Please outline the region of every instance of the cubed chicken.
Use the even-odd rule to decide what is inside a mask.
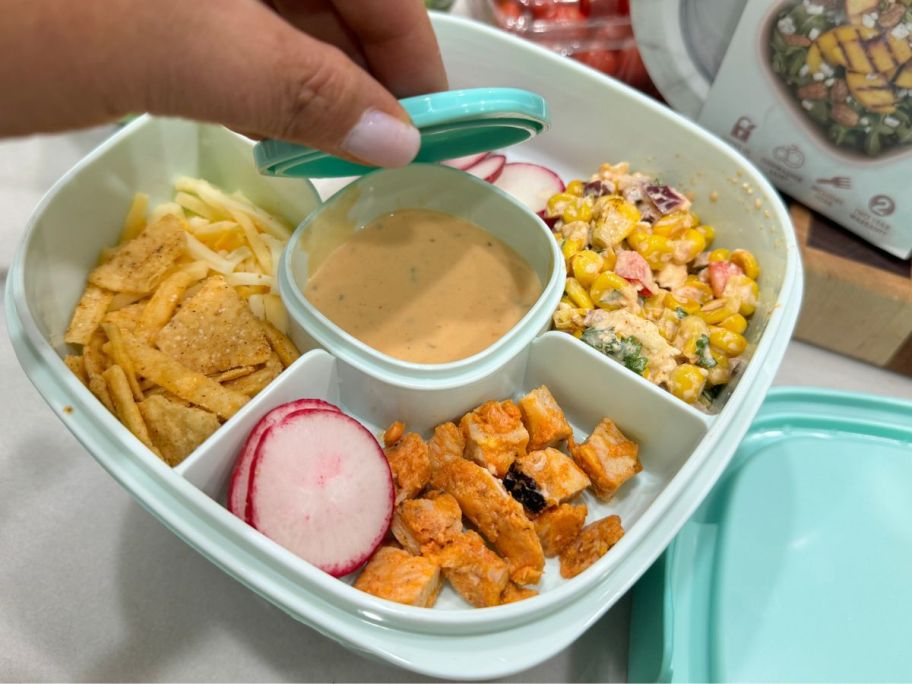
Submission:
[[[461,511],[455,498],[448,494],[439,492],[431,492],[422,498],[406,500],[397,507],[392,522],[392,532],[398,542],[410,552],[417,555],[421,553],[422,546],[432,542],[442,546],[461,534],[463,529]]]
[[[600,558],[622,538],[624,533],[620,518],[616,515],[611,515],[596,521],[584,527],[580,533],[560,554],[560,566],[561,576],[567,579],[573,578],[588,568]]]
[[[432,437],[429,442],[429,455],[432,473],[436,472],[441,466],[452,461],[462,459],[465,451],[465,438],[461,430],[451,421],[437,426]]]
[[[373,556],[360,575],[355,583],[355,588],[385,599],[409,605],[424,607],[432,607],[436,601],[441,585],[441,574],[439,565],[426,557],[413,555],[402,549],[386,546],[380,548]]]
[[[440,566],[445,577],[462,597],[473,606],[482,607],[499,605],[502,594],[509,581],[509,568],[506,562],[487,546],[482,538],[474,531],[466,531],[442,547],[432,544],[424,546],[424,555]]]
[[[563,412],[547,387],[543,385],[531,391],[519,401],[519,406],[525,426],[529,434],[528,450],[535,450],[555,446],[572,435],[572,430]]]
[[[465,459],[461,459],[445,465],[435,476],[435,484],[455,498],[464,515],[507,561],[510,567],[510,577],[518,584],[536,584],[540,579],[545,561],[541,546],[532,524],[525,514],[523,508],[506,490],[500,481],[485,469]]]
[[[505,487],[532,513],[539,513],[543,508],[555,506],[577,495],[590,485],[590,480],[571,458],[556,449],[548,447],[542,450],[530,452],[516,460],[504,480]],[[524,500],[522,491],[532,489],[539,494],[540,498],[526,496],[530,501]],[[513,486],[519,482],[523,483],[521,487]]]
[[[498,477],[503,477],[508,471],[516,457],[525,454],[529,439],[529,434],[522,422],[521,414],[517,406],[511,401],[488,401],[463,417],[460,426],[465,437],[466,447],[465,456],[481,465]]]
[[[609,500],[626,481],[643,469],[638,457],[638,445],[625,437],[611,419],[604,418],[583,444],[577,445],[570,439],[570,451],[576,461],[589,477],[596,495],[603,500]]]
[[[522,587],[510,582],[504,591],[501,597],[501,604],[507,604],[523,600],[537,596],[539,592],[533,589]]]
[[[585,504],[576,505],[562,504],[544,511],[534,520],[534,526],[546,557],[553,557],[558,555],[578,536],[584,525],[588,510]]]
[[[429,482],[431,474],[428,446],[417,433],[408,433],[393,445],[385,449],[385,453],[390,465],[396,490],[396,504],[413,497],[420,493]]]

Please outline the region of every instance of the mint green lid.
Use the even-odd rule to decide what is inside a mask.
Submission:
[[[630,632],[628,681],[802,681],[912,681],[912,660],[908,652],[912,621],[912,403],[824,390],[778,389],[771,392],[726,473],[660,559],[635,587]]]
[[[437,162],[510,146],[526,140],[549,128],[550,122],[547,104],[543,98],[529,91],[511,88],[479,88],[444,92],[402,99],[400,103],[421,133],[422,143],[415,162]],[[321,178],[363,175],[373,168],[335,157],[314,148],[276,140],[266,140],[257,144],[254,150],[255,163],[260,173],[277,176]]]

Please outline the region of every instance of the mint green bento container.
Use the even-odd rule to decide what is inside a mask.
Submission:
[[[828,681],[832,682],[912,681],[909,637],[912,632],[912,495],[912,402],[825,390],[777,388],[770,393],[723,477],[666,551],[635,587],[630,630],[628,680],[634,682]]]
[[[37,206],[9,275],[6,289],[8,324],[14,348],[27,374],[53,410],[108,472],[162,523],[222,569],[293,617],[356,651],[435,678],[490,679],[526,670],[563,650],[610,608],[658,557],[723,472],[769,388],[794,328],[802,294],[799,252],[784,205],[765,179],[734,150],[650,99],[594,71],[527,42],[470,21],[442,15],[432,17],[453,89],[508,85],[540,94],[550,104],[552,131],[508,150],[510,160],[543,163],[566,179],[588,176],[604,162],[621,161],[692,193],[700,218],[716,227],[716,246],[751,249],[763,268],[758,309],[747,331],[750,361],[706,414],[692,408],[564,333],[542,332],[545,320],[537,317],[509,351],[485,368],[470,367],[430,388],[392,368],[356,359],[344,341],[320,340],[318,330],[302,317],[301,328],[319,346],[304,355],[173,470],[164,465],[108,413],[65,367],[63,333],[86,276],[101,248],[113,244],[134,191],[147,191],[155,202],[168,200],[176,176],[197,174],[230,191],[235,189],[298,224],[318,206],[317,190],[325,200],[339,185],[260,176],[254,164],[252,142],[216,127],[143,117],[125,127],[64,176]],[[611,513],[622,516],[626,536],[591,568],[569,581],[561,579],[554,558],[548,561],[539,596],[512,605],[471,610],[447,589],[433,611],[393,604],[358,591],[287,552],[229,513],[224,506],[225,488],[235,456],[248,431],[268,409],[302,395],[332,401],[376,433],[394,420],[404,419],[420,433],[491,398],[513,397],[547,383],[581,439],[606,415],[639,444],[644,469],[608,503],[588,499],[591,520]],[[542,264],[555,255],[538,242],[530,225],[529,254],[539,249]],[[562,277],[559,260],[546,282]],[[454,179],[458,171],[433,170]]]

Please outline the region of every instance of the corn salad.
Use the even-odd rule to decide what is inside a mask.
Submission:
[[[744,360],[748,344],[744,334],[757,305],[760,267],[753,253],[742,249],[713,248],[714,228],[701,222],[684,195],[644,174],[630,172],[628,163],[604,164],[589,181],[574,180],[549,200],[544,214],[561,246],[568,272],[564,295],[552,318],[555,329],[570,333],[689,404],[707,407]]]

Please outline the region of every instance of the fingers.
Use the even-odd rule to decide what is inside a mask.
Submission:
[[[448,86],[438,44],[432,28],[424,2],[420,0],[332,0],[333,6],[357,39],[372,73],[397,97],[403,97],[446,90]]]
[[[146,111],[213,121],[261,135],[301,143],[375,166],[404,166],[416,156],[421,138],[393,96],[337,48],[324,44],[297,30],[260,3],[241,0],[202,0],[192,3],[174,0],[169,3],[152,3],[160,14],[162,5],[169,4],[173,13],[167,25],[176,32],[148,45],[153,54],[142,54],[143,104]]]

